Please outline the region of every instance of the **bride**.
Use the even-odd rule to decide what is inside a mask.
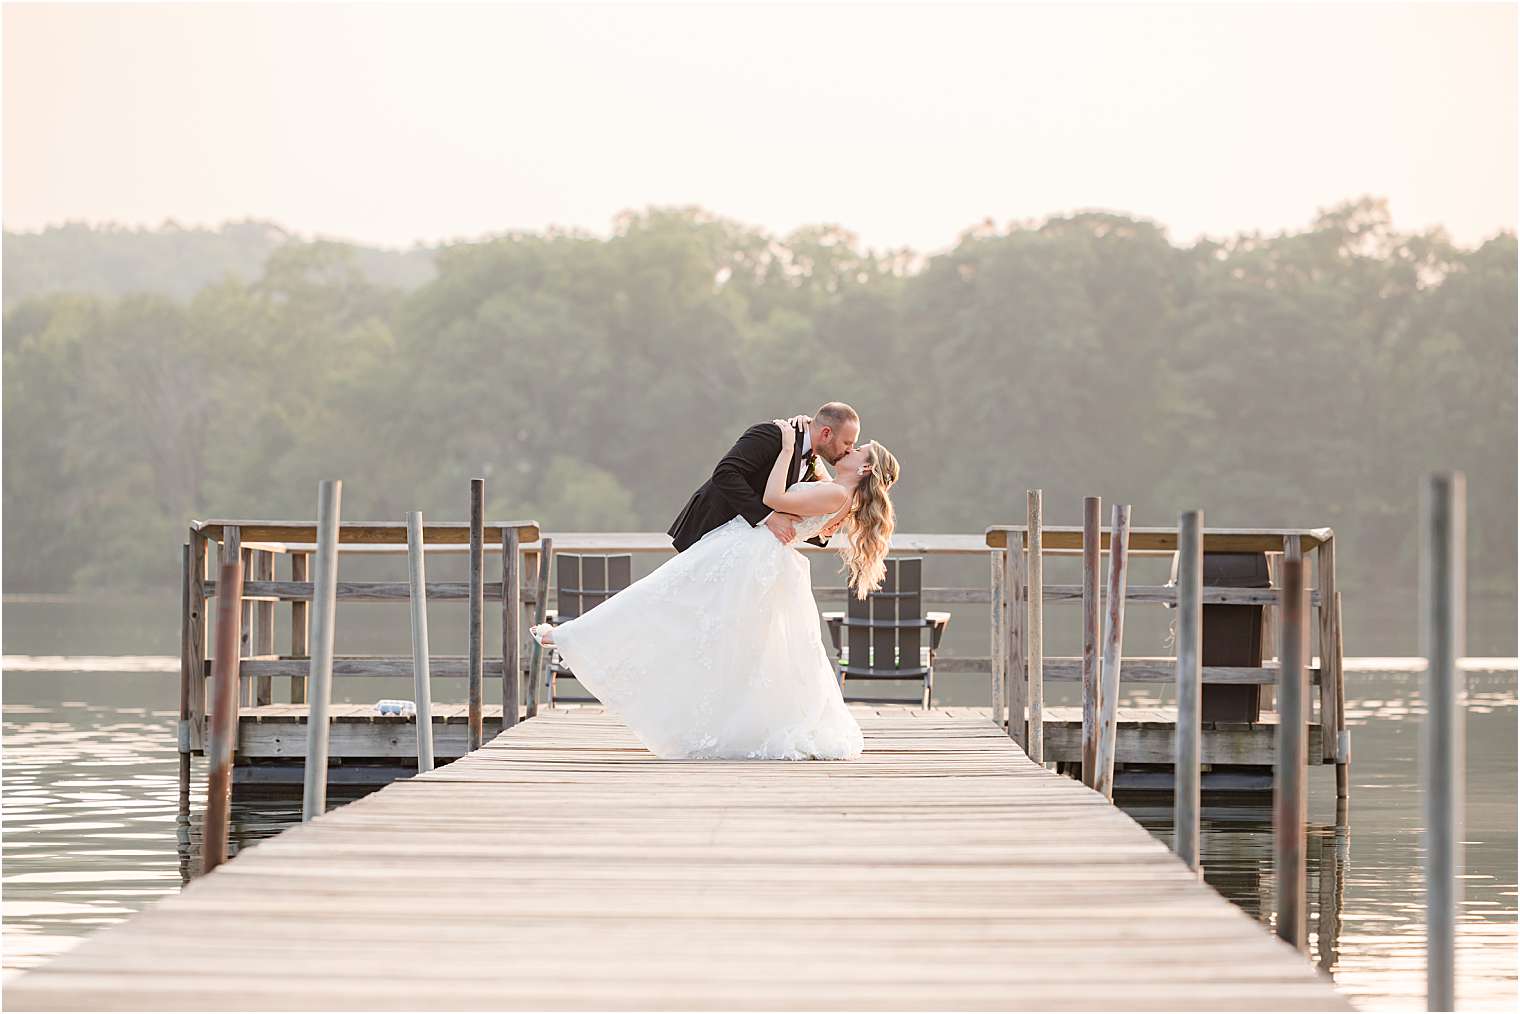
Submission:
[[[846,705],[822,640],[808,561],[795,547],[801,541],[844,527],[848,537],[841,551],[850,586],[860,598],[880,585],[895,518],[888,491],[900,474],[897,461],[882,445],[867,441],[836,461],[837,476],[785,485],[797,435],[786,421],[776,419],[783,445],[769,476],[763,499],[771,510],[800,516],[793,539],[784,546],[767,527],[736,517],[705,534],[698,543],[581,616],[555,627],[545,624],[530,629],[536,641],[557,650],[576,678],[623,721],[649,750],[662,758],[851,759],[863,752],[863,733]]]

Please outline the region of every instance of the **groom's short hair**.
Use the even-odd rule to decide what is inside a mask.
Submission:
[[[814,416],[814,420],[820,424],[830,427],[836,431],[847,422],[859,423],[859,414],[849,405],[842,402],[833,401],[825,404],[818,409]]]

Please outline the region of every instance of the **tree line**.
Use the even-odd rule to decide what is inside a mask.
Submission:
[[[1043,487],[1052,522],[1075,522],[1082,495],[1133,504],[1136,524],[1164,524],[1197,505],[1213,526],[1335,526],[1345,592],[1413,595],[1420,477],[1439,467],[1468,472],[1474,593],[1513,602],[1516,543],[1516,238],[1506,231],[1471,249],[1454,245],[1441,230],[1397,232],[1382,201],[1365,197],[1325,210],[1298,232],[1173,244],[1160,224],[1119,214],[1089,213],[966,230],[953,248],[935,255],[869,250],[840,226],[808,227],[782,237],[690,207],[624,213],[606,238],[568,230],[514,233],[397,256],[330,241],[297,241],[248,224],[252,242],[267,244],[256,274],[226,244],[192,292],[169,262],[131,287],[80,257],[57,282],[27,256],[60,237],[6,235],[4,275],[26,283],[4,312],[4,580],[7,591],[174,585],[184,527],[191,517],[310,517],[317,478],[344,477],[346,518],[399,520],[408,508],[461,519],[468,477],[485,474],[493,518],[536,517],[548,530],[663,530],[709,467],[748,423],[845,399],[904,464],[896,501],[904,531],[972,531],[1021,518],[1024,489]]]

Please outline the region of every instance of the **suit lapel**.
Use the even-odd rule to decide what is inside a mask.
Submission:
[[[803,458],[802,450],[803,434],[799,427],[793,426],[796,437],[790,466],[788,487],[801,479],[801,465]]]

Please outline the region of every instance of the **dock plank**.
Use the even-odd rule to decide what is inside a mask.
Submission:
[[[588,708],[546,710],[454,763],[379,791],[252,847],[178,894],[6,984],[4,1009],[416,1009],[899,1009],[1350,1010],[1349,1004],[1309,962],[1198,880],[1142,827],[1081,784],[1035,765],[981,711],[855,708],[868,748],[857,762],[658,761],[610,714]]]

